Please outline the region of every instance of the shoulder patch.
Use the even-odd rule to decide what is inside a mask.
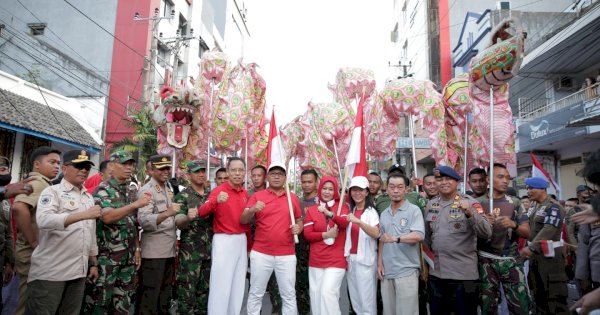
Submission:
[[[53,198],[53,195],[44,195],[39,198],[40,205],[44,206],[48,205],[52,202]]]
[[[472,207],[476,210],[478,214],[484,214],[484,210],[481,204],[482,203],[477,202],[473,204]]]

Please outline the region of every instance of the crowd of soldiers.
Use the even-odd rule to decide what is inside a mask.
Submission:
[[[249,170],[253,190],[244,189],[247,169],[242,158],[229,157],[226,167],[216,171],[214,190],[209,182],[206,161],[194,160],[187,164],[189,186],[182,189],[170,183],[172,159],[164,154],[150,157],[146,165],[147,179],[139,184],[135,177],[137,162],[129,152],[115,151],[100,165],[98,174],[88,179],[93,164],[86,150],[60,151],[42,146],[31,153],[32,168],[26,180],[10,185],[10,161],[0,156],[0,196],[3,204],[0,222],[4,282],[9,282],[14,269],[19,278],[17,314],[167,314],[175,309],[177,314],[241,314],[243,306],[248,314],[261,314],[263,295],[269,293],[275,314],[341,314],[340,299],[342,278],[347,278],[352,311],[360,314],[497,314],[505,308],[511,314],[569,314],[567,284],[571,270],[582,298],[573,306],[584,314],[600,306],[600,217],[597,191],[587,186],[576,187],[577,199],[568,199],[567,209],[546,191],[549,184],[543,177],[526,178],[527,196],[517,197],[509,187],[511,177],[505,165],[494,163],[492,179],[484,169],[472,169],[467,179],[472,190],[469,194],[458,191],[462,177],[450,167],[439,166],[421,179],[409,179],[403,167],[395,163],[388,169],[385,193],[382,177],[376,172],[351,179],[345,200],[335,177],[320,177],[315,170],[305,170],[300,174],[302,198],[289,191],[286,166],[275,162],[267,168],[259,165]],[[586,167],[585,176],[596,186],[600,175],[597,166]],[[488,186],[493,181],[492,202]],[[60,171],[63,178],[53,184]],[[16,228],[14,247],[12,227]]]

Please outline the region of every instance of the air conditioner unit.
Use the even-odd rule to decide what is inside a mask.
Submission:
[[[560,77],[557,81],[555,85],[556,90],[559,91],[568,91],[573,89],[574,87],[574,83],[572,78],[568,77]]]

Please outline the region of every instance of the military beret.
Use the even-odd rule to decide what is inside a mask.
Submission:
[[[110,162],[125,163],[129,161],[134,161],[135,163],[135,160],[130,152],[129,152],[121,150],[113,152],[110,156],[109,159]]]
[[[165,168],[167,167],[171,167],[172,161],[170,156],[166,155],[153,155],[155,156],[151,156],[149,160],[154,168],[159,169]]]
[[[206,165],[206,161],[200,160],[194,160],[187,163],[187,167],[190,172],[195,172],[201,169],[206,169],[207,163]]]
[[[536,189],[545,189],[547,188],[549,183],[544,178],[538,177],[533,177],[525,179],[525,182],[526,186]]]
[[[434,168],[434,173],[435,177],[442,177],[444,176],[449,177],[458,181],[462,180],[461,179],[461,176],[452,168],[448,166],[439,166]]]
[[[86,163],[90,163],[91,165],[95,165],[90,159],[90,155],[88,154],[90,153],[85,150],[73,150],[63,153],[63,164],[66,165],[73,164]]]

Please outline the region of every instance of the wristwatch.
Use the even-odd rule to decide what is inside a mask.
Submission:
[[[400,235],[397,239],[397,243],[401,243],[401,237]]]
[[[92,260],[89,261],[90,267],[98,267],[98,263],[97,259],[96,261],[90,261]]]

